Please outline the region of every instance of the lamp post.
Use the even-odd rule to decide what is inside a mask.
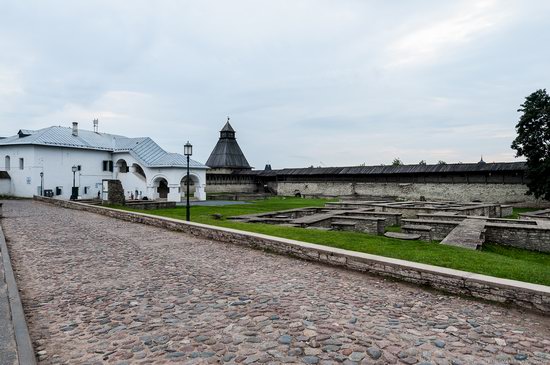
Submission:
[[[186,191],[186,220],[190,222],[190,206],[189,197],[190,191],[189,187],[190,171],[189,167],[190,161],[190,157],[192,154],[192,145],[191,145],[188,140],[187,142],[184,146],[184,154],[187,158],[187,170]]]
[[[73,165],[72,167],[73,177],[73,182],[72,193],[70,199],[73,200],[77,200],[78,195],[78,191],[76,187],[76,181],[75,177],[76,175],[76,171],[78,170],[77,166]]]
[[[40,173],[41,184],[40,189],[40,196],[43,196],[44,190],[44,186],[43,181],[44,183],[43,176],[44,178],[44,173],[42,170]]]

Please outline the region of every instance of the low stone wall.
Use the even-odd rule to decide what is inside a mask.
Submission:
[[[452,230],[458,226],[459,222],[447,221],[435,221],[437,220],[428,221],[417,219],[403,219],[402,221],[404,225],[417,225],[426,226],[424,225],[431,226],[433,229],[432,234],[433,240],[443,240]]]
[[[406,261],[350,251],[276,237],[166,218],[140,213],[123,211],[97,206],[93,206],[75,202],[56,200],[43,197],[35,197],[35,199],[68,208],[87,211],[133,222],[147,224],[206,238],[253,248],[268,250],[279,254],[290,255],[307,260],[338,266],[354,270],[393,278],[430,287],[454,294],[460,294],[503,303],[509,303],[550,314],[550,287],[511,280],[503,279]]]
[[[519,214],[521,220],[522,219],[531,220],[529,219],[535,220],[550,221],[550,209],[544,209],[546,210],[541,210],[537,211],[522,213]]]
[[[397,226],[401,225],[401,218],[402,214],[398,213],[373,212],[361,212],[359,213],[351,212],[349,213],[343,213],[347,216],[352,217],[356,216],[361,217],[384,218],[386,222],[384,226]]]
[[[531,250],[550,253],[550,228],[536,225],[520,224],[515,225],[494,223],[488,223],[485,227],[485,240],[489,242]]]
[[[128,207],[136,209],[149,210],[155,209],[172,208],[176,207],[176,202],[160,201],[127,201],[125,205]]]
[[[473,216],[459,215],[452,215],[430,214],[419,214],[418,219],[429,221],[433,220],[446,221],[453,221],[460,222],[467,218],[472,219],[482,219],[490,223],[513,224],[533,225],[537,225],[537,222],[534,220],[521,220],[515,219],[495,218],[477,217]]]
[[[497,215],[503,218],[507,217],[513,214],[513,207],[510,205],[504,205],[500,206],[500,213],[501,214]]]
[[[336,216],[331,219],[332,222],[337,221],[341,221],[355,223],[355,227],[354,231],[358,231],[372,234],[376,235],[380,235],[384,234],[385,224],[385,218],[354,217],[346,216]]]

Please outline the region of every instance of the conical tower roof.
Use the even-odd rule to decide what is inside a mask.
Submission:
[[[214,168],[241,169],[249,169],[253,168],[249,164],[238,144],[235,137],[235,131],[230,124],[228,120],[220,132],[220,137],[218,141],[206,163],[207,167]]]

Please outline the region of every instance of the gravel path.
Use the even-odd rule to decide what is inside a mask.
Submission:
[[[262,252],[84,212],[69,210],[31,201],[5,201],[2,223],[14,263],[33,341],[42,364],[102,364],[227,363],[390,364],[550,364],[550,318],[494,305],[447,295],[375,277]]]

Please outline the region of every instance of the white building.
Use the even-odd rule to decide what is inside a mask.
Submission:
[[[127,199],[146,197],[151,200],[160,199],[179,202],[185,197],[187,165],[186,156],[179,154],[166,152],[149,137],[132,138],[86,130],[79,130],[76,122],[72,128],[54,126],[34,131],[21,129],[16,136],[0,139],[0,195],[11,195],[21,197],[28,197],[52,190],[55,198],[70,199],[73,182],[79,189],[79,198],[84,199],[97,198],[102,192],[102,179],[117,179],[121,181]],[[190,198],[205,200],[206,171],[209,167],[190,159]],[[76,174],[71,170],[76,165]]]

